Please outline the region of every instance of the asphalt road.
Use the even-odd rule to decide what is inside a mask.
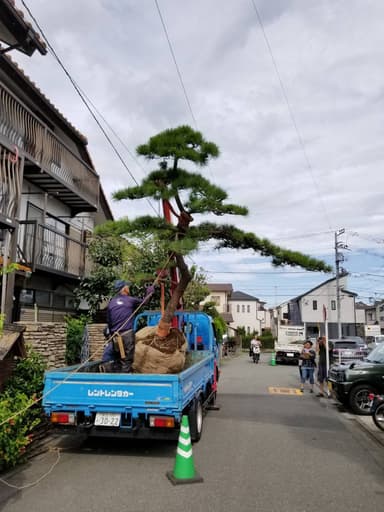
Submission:
[[[298,367],[282,366],[270,367],[266,354],[259,365],[252,364],[246,354],[239,357],[231,357],[223,362],[218,399],[220,410],[207,412],[201,441],[193,446],[193,456],[197,470],[204,479],[203,483],[173,486],[166,477],[166,472],[173,469],[176,443],[152,442],[124,442],[98,441],[79,443],[70,438],[63,440],[60,455],[53,451],[35,458],[26,466],[3,477],[16,486],[28,485],[50,471],[38,484],[22,491],[0,484],[0,508],[6,512],[59,512],[73,510],[79,512],[107,511],[150,512],[230,511],[293,512],[356,512],[361,511],[382,512],[384,508],[384,448],[363,431],[351,415],[340,413],[332,400],[319,399],[309,394],[274,394],[269,388],[288,388],[279,391],[287,392],[298,387]]]

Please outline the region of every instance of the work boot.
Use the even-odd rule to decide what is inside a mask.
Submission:
[[[123,360],[121,362],[121,370],[119,370],[123,373],[131,373],[132,371],[132,363],[131,361]]]

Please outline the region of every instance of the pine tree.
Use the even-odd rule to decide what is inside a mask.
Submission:
[[[186,254],[197,249],[201,241],[217,240],[217,248],[249,249],[272,258],[272,264],[276,266],[286,265],[299,266],[307,270],[328,272],[332,269],[322,261],[297,252],[287,250],[273,244],[267,239],[261,238],[250,232],[245,232],[233,225],[208,222],[193,225],[193,215],[202,214],[227,215],[247,215],[248,208],[226,202],[228,194],[221,188],[213,184],[200,174],[188,171],[179,165],[183,162],[189,162],[201,167],[206,166],[210,159],[219,157],[219,149],[216,144],[205,140],[202,134],[188,126],[181,126],[174,129],[168,129],[150,138],[148,142],[137,147],[137,154],[158,162],[158,168],[150,173],[138,186],[128,187],[113,194],[115,200],[134,200],[146,198],[162,202],[164,209],[168,209],[177,220],[174,225],[162,217],[144,216],[131,220],[127,218],[108,222],[98,229],[99,233],[112,233],[133,237],[139,233],[152,233],[160,239],[169,241],[169,249],[180,273],[180,279],[165,309],[161,324],[168,327],[191,278],[191,274],[184,258]],[[158,334],[163,335],[165,331],[159,329]]]

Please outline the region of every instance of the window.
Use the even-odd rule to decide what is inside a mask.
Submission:
[[[34,290],[22,289],[20,295],[20,303],[22,304],[26,304],[33,305],[34,301]]]
[[[46,291],[35,290],[35,298],[36,304],[40,307],[47,307],[51,306],[50,299],[50,292]]]
[[[250,313],[250,305],[247,305],[247,313]]]
[[[231,306],[232,305],[228,304],[227,303],[226,308],[227,313],[229,313],[231,310]]]
[[[240,313],[240,305],[237,305],[236,309],[237,313]]]
[[[246,312],[245,311],[245,305],[242,305],[241,309],[242,307],[242,313]]]
[[[220,306],[220,296],[212,296],[212,302],[214,302],[216,306]]]
[[[317,310],[317,300],[313,300],[312,302],[313,310]]]
[[[250,334],[250,328],[251,327],[247,326],[247,334]]]
[[[331,300],[331,310],[336,310],[336,302],[335,300]]]

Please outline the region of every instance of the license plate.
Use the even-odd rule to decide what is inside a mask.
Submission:
[[[114,427],[119,427],[120,425],[120,421],[121,415],[118,413],[96,413],[95,420],[95,426]]]
[[[294,353],[287,353],[287,355],[286,353],[287,357],[294,357]]]
[[[346,351],[342,354],[347,357],[354,355],[353,354],[353,352],[351,351]]]

